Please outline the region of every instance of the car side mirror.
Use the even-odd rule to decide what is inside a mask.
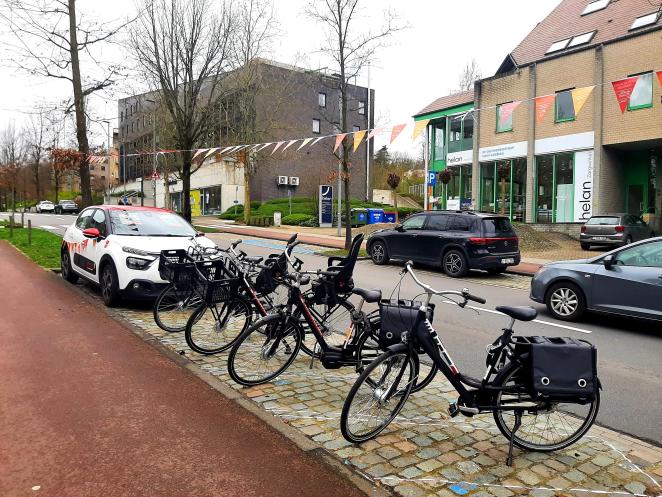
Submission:
[[[405,227],[401,224],[399,224],[395,226],[395,230],[399,232],[404,232],[406,231]]]
[[[88,228],[83,230],[83,235],[87,238],[94,239],[99,238],[102,236],[97,228]]]
[[[604,257],[602,261],[604,266],[607,270],[611,270],[613,267],[615,263],[615,259],[613,255],[606,255],[608,256]]]

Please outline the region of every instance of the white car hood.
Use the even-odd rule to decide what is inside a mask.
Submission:
[[[190,237],[170,237],[148,236],[133,236],[111,235],[109,239],[123,247],[128,247],[154,253],[159,253],[163,250],[180,249],[186,249],[196,244],[206,247],[215,247],[216,245],[210,240],[203,236],[194,237],[195,243]]]

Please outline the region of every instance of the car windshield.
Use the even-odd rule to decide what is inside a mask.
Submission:
[[[503,233],[511,232],[512,226],[508,218],[489,218],[483,219],[483,223],[485,235]]]
[[[141,236],[164,236],[187,237],[195,236],[196,232],[191,225],[178,215],[167,211],[149,210],[139,211],[133,210],[113,209],[108,211],[113,235],[118,235]]]
[[[589,225],[615,225],[619,224],[619,218],[612,216],[597,216],[589,219],[586,224]]]

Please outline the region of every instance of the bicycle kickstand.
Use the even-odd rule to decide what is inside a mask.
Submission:
[[[515,422],[512,430],[511,431],[511,435],[509,441],[509,446],[508,457],[506,462],[508,467],[512,467],[513,463],[513,442],[515,435],[517,431],[521,426],[522,410],[515,410]]]

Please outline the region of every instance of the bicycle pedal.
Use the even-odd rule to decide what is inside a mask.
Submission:
[[[457,403],[450,403],[448,408],[448,412],[451,417],[452,418],[453,418],[459,415],[460,411],[460,409]]]

